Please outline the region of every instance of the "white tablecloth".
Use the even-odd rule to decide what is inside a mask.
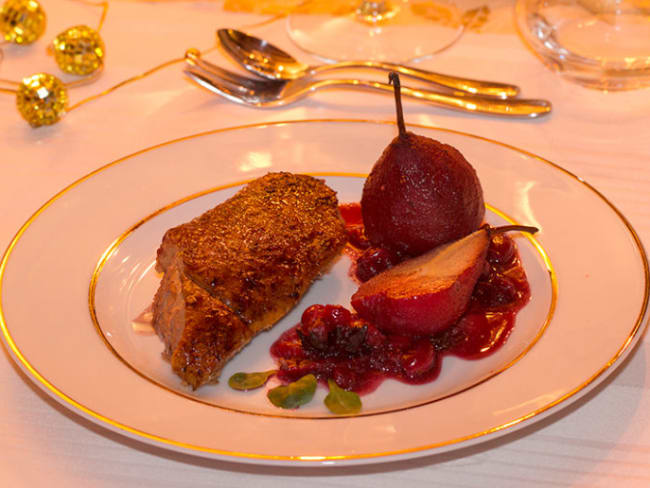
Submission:
[[[627,362],[592,393],[554,415],[508,436],[452,452],[413,460],[356,467],[324,468],[276,468],[216,461],[178,454],[121,437],[78,417],[42,393],[15,365],[6,350],[0,356],[0,486],[90,486],[94,487],[231,486],[287,487],[376,486],[490,486],[509,487],[536,486],[645,487],[650,485],[650,383],[647,366],[650,342],[645,336]],[[394,119],[393,100],[383,95],[351,92],[323,92],[283,109],[263,110],[239,106],[212,95],[187,80],[178,63],[72,111],[57,125],[33,130],[20,118],[11,95],[0,95],[0,215],[0,247],[5,249],[18,229],[46,200],[68,184],[104,164],[135,151],[179,137],[211,129],[265,121],[324,118],[355,118],[381,121]],[[408,122],[460,130],[510,144],[542,156],[581,176],[605,195],[628,218],[644,242],[650,242],[650,92],[605,93],[580,88],[550,71],[522,44],[510,22],[509,14],[496,5],[501,25],[482,33],[469,32],[450,49],[419,64],[423,67],[462,76],[506,81],[521,85],[524,96],[546,98],[553,102],[553,114],[535,121],[474,116],[404,101]],[[255,15],[223,12],[221,2],[163,2],[113,1],[102,32],[107,52],[106,70],[97,82],[71,91],[72,104],[183,53],[188,47],[208,48],[215,43],[215,30],[220,27],[241,27],[267,18]],[[97,25],[100,9],[69,0],[41,0],[49,18],[45,37],[30,47],[5,46],[5,59],[0,65],[0,78],[18,79],[38,71],[57,72],[53,59],[46,54],[46,43],[60,31],[75,24]],[[292,45],[282,20],[248,30],[310,61],[315,61]],[[212,61],[230,63],[220,53],[210,54]]]

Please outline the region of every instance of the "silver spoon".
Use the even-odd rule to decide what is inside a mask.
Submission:
[[[283,106],[305,97],[320,89],[329,88],[351,87],[383,92],[393,95],[394,89],[390,84],[350,79],[312,80],[305,78],[287,81],[253,79],[230,72],[202,59],[198,51],[190,48],[184,56],[189,67],[184,72],[202,86],[234,102],[257,107],[266,107]],[[448,108],[475,113],[514,116],[533,118],[549,113],[551,109],[550,102],[543,100],[509,99],[499,99],[469,95],[461,96],[418,89],[414,89],[402,86],[401,95]]]
[[[520,91],[517,86],[496,82],[483,81],[451,76],[418,69],[407,66],[377,61],[350,61],[324,65],[310,66],[300,62],[284,51],[273,45],[263,40],[234,29],[218,29],[217,35],[225,50],[238,62],[249,71],[265,78],[277,80],[293,80],[306,76],[312,76],[330,70],[353,68],[366,68],[385,71],[394,71],[402,75],[430,82],[456,90],[459,90],[473,94],[498,98],[508,98],[516,96]]]

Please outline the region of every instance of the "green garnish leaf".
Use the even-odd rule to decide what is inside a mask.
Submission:
[[[267,396],[275,406],[286,409],[294,409],[309,402],[313,398],[317,385],[316,377],[312,374],[309,374],[296,381],[285,386],[279,386],[268,391]]]
[[[361,399],[357,393],[345,390],[339,387],[334,380],[330,379],[329,378],[328,383],[330,390],[324,401],[325,404],[330,411],[338,415],[354,414],[359,412],[362,407]]]
[[[264,372],[255,372],[251,373],[239,372],[234,374],[229,378],[228,383],[231,388],[244,391],[258,388],[264,385],[270,377],[274,375],[278,370],[271,370]]]

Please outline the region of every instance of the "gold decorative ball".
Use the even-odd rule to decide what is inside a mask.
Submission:
[[[45,30],[46,24],[46,15],[39,3],[35,0],[6,0],[0,8],[0,34],[6,41],[18,44],[28,44],[33,42],[41,36]]]
[[[23,79],[18,89],[16,101],[18,110],[24,119],[33,127],[37,127],[56,123],[64,115],[68,102],[68,95],[65,85],[56,77],[52,75],[44,73],[39,73]]]
[[[97,31],[85,25],[79,25],[68,29],[57,36],[53,42],[54,57],[59,67],[65,72],[77,75],[87,75],[93,73],[102,66],[105,49],[103,41]]]

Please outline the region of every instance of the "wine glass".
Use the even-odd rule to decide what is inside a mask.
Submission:
[[[570,80],[591,88],[603,90],[625,90],[650,87],[650,3],[645,0],[516,0],[516,18],[519,31],[524,40],[545,62],[548,66]]]
[[[290,37],[302,49],[327,61],[341,61],[366,60],[400,62],[413,61],[441,51],[455,43],[463,33],[464,28],[459,11],[452,0],[425,1],[421,0],[398,0],[378,1],[356,0],[340,0],[325,2],[307,2],[288,16],[287,24]]]

